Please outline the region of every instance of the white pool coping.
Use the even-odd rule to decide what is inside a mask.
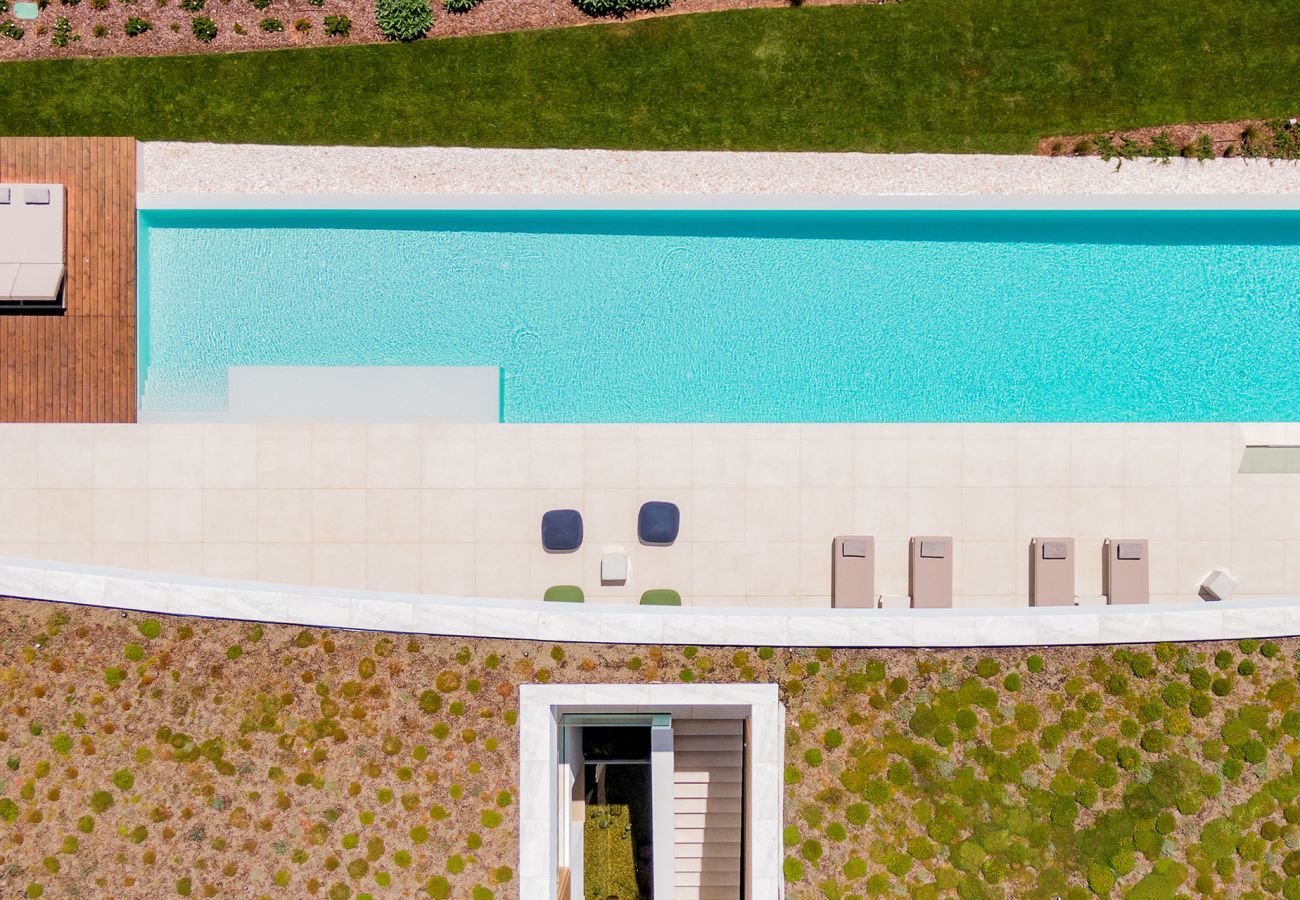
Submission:
[[[1114,644],[1300,636],[1300,597],[1274,597],[1222,603],[1193,602],[1121,607],[911,610],[866,610],[786,608],[676,608],[551,604],[532,600],[350,591],[189,577],[132,570],[0,557],[0,596],[171,614],[325,627],[452,636],[594,643],[741,646],[934,648]]]
[[[419,211],[428,210],[465,211],[790,211],[1162,211],[1282,211],[1300,209],[1300,195],[1281,193],[1253,194],[943,194],[851,195],[731,193],[719,194],[525,194],[413,193],[400,195],[377,193],[258,193],[185,192],[179,193],[142,193],[136,196],[138,210],[207,210],[216,211],[271,210]]]
[[[268,197],[281,208],[318,205],[312,195],[326,197],[331,208],[340,208],[340,195],[370,195],[363,203],[397,209],[430,205],[427,196],[437,196],[437,204],[503,202],[517,209],[531,194],[546,209],[562,204],[624,208],[658,201],[676,208],[701,205],[716,209],[743,202],[823,208],[848,204],[882,208],[923,208],[927,196],[940,197],[945,204],[968,202],[980,208],[1090,208],[1110,201],[1140,208],[1203,206],[1208,207],[1295,208],[1300,197],[1300,164],[1276,161],[1239,159],[1106,162],[1093,158],[968,154],[905,154],[446,148],[232,145],[143,141],[137,145],[140,207],[214,205],[228,208],[241,195]]]

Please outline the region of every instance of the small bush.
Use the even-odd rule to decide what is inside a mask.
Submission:
[[[259,11],[264,10],[271,5],[271,0],[249,0],[252,6]]]
[[[80,36],[74,33],[70,22],[67,17],[59,16],[56,20],[51,40],[52,45],[59,48],[66,48],[73,42],[80,40]]]
[[[352,20],[346,15],[339,14],[326,16],[324,20],[324,30],[327,35],[333,37],[347,37],[350,33],[352,26]]]
[[[190,12],[199,12],[203,10],[207,0],[179,0],[179,5],[181,9]]]
[[[412,41],[424,37],[432,25],[434,17],[428,0],[376,0],[376,22],[379,29],[386,39],[396,41]]]
[[[310,21],[304,18],[300,18],[294,21],[294,30],[299,33],[306,33],[310,30],[312,26]]]
[[[124,25],[124,33],[129,37],[135,37],[144,34],[152,29],[152,24],[148,21],[134,16],[128,18]]]
[[[1168,164],[1171,157],[1176,153],[1176,149],[1168,134],[1164,132],[1160,132],[1153,138],[1149,147],[1146,152],[1147,155],[1158,160],[1163,164]]]
[[[1216,154],[1213,141],[1209,134],[1202,133],[1197,139],[1185,148],[1186,156],[1202,161],[1216,158]]]
[[[243,36],[247,34],[247,30],[240,22],[235,22],[232,27],[235,34]]]
[[[259,23],[259,27],[263,32],[272,33],[284,32],[284,24],[280,19],[272,18],[264,18]]]
[[[0,36],[15,40],[21,40],[25,34],[25,30],[10,20],[0,24]]]
[[[210,17],[193,17],[191,24],[191,29],[193,34],[196,39],[203,43],[209,43],[217,36],[218,30],[216,23]]]
[[[592,17],[612,17],[621,18],[632,12],[643,11],[652,11],[667,8],[670,4],[670,0],[573,0],[575,6],[584,13]]]
[[[469,12],[479,4],[482,0],[444,0],[444,7],[450,13],[457,14],[461,14]]]

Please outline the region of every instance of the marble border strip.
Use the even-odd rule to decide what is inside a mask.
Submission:
[[[1126,607],[915,610],[846,610],[795,608],[661,608],[590,604],[577,608],[522,599],[478,598],[336,590],[264,583],[229,581],[101,567],[0,557],[0,597],[65,602],[149,612],[327,627],[454,636],[607,643],[767,646],[918,648],[1116,644],[1300,636],[1300,597],[1277,597],[1218,603],[1195,602]]]
[[[444,210],[677,211],[853,210],[874,211],[1010,211],[1239,210],[1243,211],[1296,210],[1300,205],[1295,195],[1246,193],[1236,194],[1120,194],[877,194],[855,195],[724,193],[719,194],[623,193],[594,194],[438,193],[391,194],[355,192],[325,193],[294,193],[142,192],[137,195],[138,210],[340,210],[361,211]]]

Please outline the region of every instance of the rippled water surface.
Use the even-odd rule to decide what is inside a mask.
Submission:
[[[144,410],[221,408],[230,365],[493,365],[503,369],[505,419],[524,422],[719,421],[1041,421],[1295,420],[1300,418],[1300,215],[1284,213],[1002,213],[690,212],[541,213],[171,212],[142,213],[141,366]]]

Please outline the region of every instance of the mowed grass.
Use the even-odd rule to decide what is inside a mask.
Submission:
[[[893,6],[770,9],[669,17],[642,22],[386,45],[198,56],[0,63],[0,134],[122,134],[150,140],[325,144],[691,149],[1029,152],[1039,136],[1168,123],[1289,114],[1294,111],[1300,52],[1293,0],[908,0]]]

